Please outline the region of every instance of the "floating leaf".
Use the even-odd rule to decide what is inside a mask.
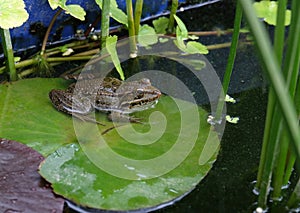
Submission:
[[[257,15],[257,17],[262,18],[263,18],[265,22],[271,25],[276,25],[277,15],[278,2],[274,1],[270,1],[262,0],[264,1],[256,2],[253,5]],[[291,16],[291,11],[287,9],[286,11],[285,18],[285,26],[287,26],[290,24]]]
[[[8,29],[21,26],[28,18],[29,16],[25,8],[25,5],[23,0],[1,0],[0,7],[0,27],[4,29]]]
[[[226,115],[226,121],[230,123],[237,124],[239,120],[239,117],[231,117],[230,115]]]
[[[44,79],[34,78],[36,79],[21,80],[5,85],[0,85],[0,138],[5,138],[19,141],[33,148],[44,155],[48,155],[54,151],[64,143],[70,143],[76,141],[75,133],[72,127],[72,121],[71,117],[57,111],[53,107],[48,96],[49,90],[56,88],[58,89],[66,87],[68,83],[64,80],[60,79]]]
[[[219,142],[218,137],[211,137],[218,134],[211,131],[211,127],[203,120],[207,117],[207,113],[196,105],[185,101],[165,96],[161,98],[156,106],[147,110],[135,113],[134,116],[143,119],[144,124],[122,124],[114,129],[112,122],[108,121],[104,113],[96,113],[97,118],[107,126],[100,126],[90,122],[83,122],[74,118],[74,124],[71,116],[57,111],[52,105],[48,97],[49,91],[54,88],[62,89],[67,87],[68,82],[61,79],[41,79],[37,78],[17,81],[6,85],[0,85],[0,137],[16,139],[34,148],[44,155],[49,155],[41,167],[40,173],[52,183],[55,192],[81,205],[96,208],[115,210],[122,210],[148,208],[167,203],[171,204],[173,200],[182,197],[195,187],[208,172],[216,158]],[[112,129],[100,137],[101,140],[94,140],[97,135],[109,128]],[[111,157],[112,153],[123,157],[121,162],[117,163],[115,156]],[[208,138],[214,138],[218,141],[208,143]],[[103,143],[102,139],[109,143]],[[132,138],[136,142],[132,144]]]
[[[165,204],[181,197],[194,188],[203,178],[209,170],[214,162],[220,144],[217,133],[203,120],[208,114],[192,103],[164,96],[159,101],[156,107],[143,112],[135,113],[136,117],[150,118],[145,124],[125,124],[118,127],[101,136],[98,128],[95,124],[87,123],[78,123],[79,130],[75,127],[80,144],[70,144],[60,148],[52,154],[41,164],[40,173],[47,180],[52,183],[55,192],[69,199],[79,205],[99,209],[124,211],[142,209],[150,209],[163,203]],[[197,121],[196,111],[200,112],[201,121]],[[197,128],[201,122],[201,128]]]
[[[0,212],[63,212],[64,199],[55,197],[49,184],[42,180],[37,170],[39,165],[43,158],[38,152],[24,145],[17,142],[0,139],[0,192]]]
[[[232,97],[227,94],[226,94],[225,98],[225,102],[236,103],[236,100]]]

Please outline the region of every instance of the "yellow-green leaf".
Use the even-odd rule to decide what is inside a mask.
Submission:
[[[257,15],[257,17],[262,18],[263,18],[265,22],[271,25],[276,25],[277,14],[278,2],[274,1],[270,1],[262,0],[264,1],[256,2],[253,5]],[[287,9],[286,11],[285,18],[285,26],[287,26],[290,24],[291,16],[291,11]]]
[[[0,7],[0,27],[4,29],[8,29],[21,26],[28,18],[29,16],[25,8],[25,5],[23,0],[1,0]]]

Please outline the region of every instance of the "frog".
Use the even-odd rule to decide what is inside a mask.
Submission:
[[[122,81],[113,77],[103,77],[105,78],[86,79],[80,80],[75,83],[70,84],[67,89],[63,90],[53,89],[49,92],[49,98],[54,107],[59,111],[73,116],[85,121],[91,121],[103,125],[89,117],[87,115],[96,110],[108,114],[108,119],[112,121],[120,121],[139,122],[140,118],[135,118],[129,115],[130,114],[138,111],[142,111],[150,108],[156,105],[161,95],[161,91],[157,88],[153,86],[148,78],[143,78],[139,80],[131,81]]]

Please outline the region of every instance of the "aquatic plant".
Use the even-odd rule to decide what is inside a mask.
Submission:
[[[14,57],[12,44],[9,29],[12,28],[21,26],[28,18],[29,16],[25,8],[25,5],[23,0],[3,0],[0,5],[0,31],[4,53],[6,57],[7,70],[8,68],[10,75],[10,80],[13,81],[17,80],[17,77],[15,65],[15,61]]]
[[[299,78],[300,46],[300,17],[299,13],[300,9],[300,1],[293,0],[291,4],[291,10],[292,16],[288,34],[285,57],[283,57],[284,53],[286,16],[287,0],[278,0],[278,10],[276,14],[276,23],[273,47],[270,39],[266,30],[258,20],[251,0],[240,0],[245,16],[252,33],[265,70],[269,78],[270,84],[267,114],[265,126],[264,137],[258,174],[256,188],[259,193],[258,202],[258,206],[266,210],[268,203],[268,197],[271,197],[275,204],[281,200],[283,195],[281,191],[284,186],[287,185],[296,161],[299,163],[300,155],[299,106],[295,101],[300,99],[296,97],[300,95]],[[299,208],[300,195],[299,192],[300,182],[299,179],[294,191],[290,197],[285,197],[284,201],[288,208]],[[300,167],[295,167],[297,173]],[[273,190],[270,190],[272,186]]]

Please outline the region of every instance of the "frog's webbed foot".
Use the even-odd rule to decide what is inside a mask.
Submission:
[[[119,122],[125,122],[145,124],[141,121],[143,119],[134,117],[124,114],[117,112],[113,112],[109,114],[108,117],[109,120]]]
[[[95,119],[90,117],[87,115],[80,114],[78,113],[74,113],[73,111],[72,116],[73,116],[83,121],[86,121],[98,124],[104,126],[106,125],[101,123]]]

